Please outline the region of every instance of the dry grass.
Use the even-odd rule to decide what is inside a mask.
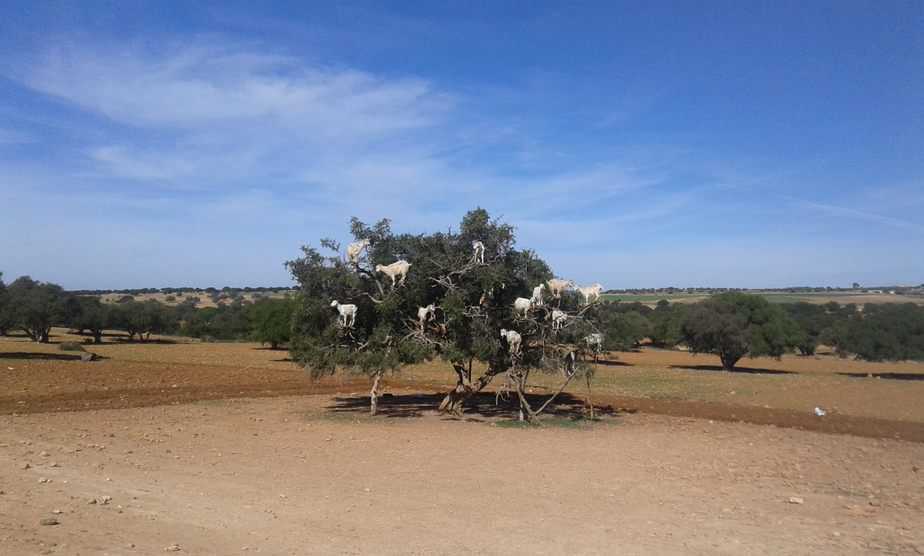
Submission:
[[[646,349],[639,352],[612,354],[596,368],[594,395],[711,402],[750,407],[781,409],[810,413],[816,405],[844,415],[924,423],[924,379],[924,363],[872,363],[839,359],[830,355],[811,357],[787,356],[779,360],[764,358],[741,360],[739,372],[730,373],[718,370],[718,358],[677,351]],[[190,396],[202,391],[216,395],[239,391],[243,393],[307,392],[320,386],[308,380],[307,373],[290,361],[288,351],[266,349],[255,343],[202,343],[176,338],[154,338],[177,343],[112,343],[84,346],[106,359],[96,362],[61,360],[62,353],[56,344],[41,345],[19,338],[0,338],[0,392],[17,399],[67,393],[123,391],[163,388],[186,389]],[[386,388],[415,388],[433,392],[452,386],[454,378],[447,364],[437,360],[403,369],[400,374],[386,378]],[[348,376],[322,381],[321,387],[344,387],[349,392],[365,392],[368,387],[362,377]],[[555,386],[561,378],[536,374],[531,381],[536,393]],[[51,337],[54,342],[78,339],[57,328]],[[576,380],[567,390],[579,396],[584,394],[584,384]],[[490,388],[498,387],[503,381],[499,378]]]

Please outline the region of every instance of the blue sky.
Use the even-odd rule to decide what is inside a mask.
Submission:
[[[297,256],[299,246],[328,236],[345,239],[350,215],[370,221],[389,216],[398,231],[422,232],[455,226],[467,210],[480,205],[518,227],[519,246],[535,248],[561,276],[608,287],[834,285],[924,282],[924,3],[920,2],[423,2],[316,3],[4,2],[0,2],[0,269],[7,279],[23,274],[77,288],[289,284],[283,261]]]

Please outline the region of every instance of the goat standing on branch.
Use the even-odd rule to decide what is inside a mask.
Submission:
[[[418,307],[418,322],[421,332],[424,332],[426,328],[426,323],[431,321],[435,318],[435,314],[436,308],[434,304],[429,304],[427,307]]]
[[[368,238],[348,244],[347,253],[348,262],[355,266],[359,264],[360,257],[363,251],[368,248],[371,242]]]
[[[585,304],[589,304],[598,300],[603,290],[603,285],[596,283],[590,286],[576,288],[577,290],[583,298]]]
[[[512,330],[500,329],[500,337],[506,340],[508,346],[508,350],[511,355],[517,357],[521,355],[521,347],[522,337],[517,331]]]
[[[336,300],[332,301],[330,306],[336,308],[339,314],[339,323],[342,328],[350,328],[354,327],[357,310],[357,306],[353,304],[341,304]]]
[[[481,265],[485,264],[484,256],[485,252],[485,247],[483,242],[477,240],[472,242],[473,255],[472,261],[476,263]]]
[[[569,289],[573,288],[575,284],[573,281],[560,279],[550,279],[547,283],[548,288],[553,297],[557,299],[560,299],[563,293]]]
[[[393,290],[396,286],[396,281],[400,276],[400,282],[397,282],[397,285],[403,285],[406,279],[411,263],[404,260],[400,260],[388,265],[382,265],[380,264],[375,267],[376,272],[382,273],[391,278],[392,286]]]

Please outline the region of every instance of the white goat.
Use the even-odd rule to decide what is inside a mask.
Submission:
[[[598,283],[592,284],[594,285],[583,287],[577,288],[577,291],[581,294],[585,301],[585,304],[589,304],[599,299],[601,294],[603,290],[603,286]]]
[[[506,340],[507,342],[510,354],[518,356],[520,353],[522,338],[520,334],[513,330],[501,329],[500,334],[501,338]]]
[[[552,322],[552,330],[560,330],[565,326],[567,321],[569,317],[566,313],[558,309],[554,309],[551,314]]]
[[[400,277],[400,281],[399,284],[403,284],[407,276],[411,263],[404,260],[400,260],[388,265],[376,265],[375,271],[383,273],[391,278],[393,288],[395,287],[397,278]]]
[[[485,247],[483,242],[477,240],[472,242],[473,254],[473,260],[479,264],[484,264],[484,259]]]
[[[544,304],[543,296],[543,292],[545,289],[545,284],[541,284],[533,288],[532,295],[530,299],[533,306],[540,307]]]
[[[520,297],[515,299],[514,304],[514,310],[515,314],[520,315],[525,318],[532,307],[532,303],[530,299]]]
[[[347,254],[348,260],[351,264],[358,265],[361,252],[370,246],[370,239],[364,239],[357,242],[350,243],[347,248]]]
[[[330,306],[336,308],[339,314],[338,322],[342,328],[352,328],[355,322],[357,311],[357,306],[353,304],[342,304],[335,300],[333,300]]]
[[[574,282],[569,280],[555,279],[550,279],[547,283],[550,292],[554,298],[560,298],[563,292],[575,286]]]
[[[603,347],[604,337],[602,333],[591,333],[584,338],[584,341],[593,353],[597,353],[601,352]]]
[[[435,317],[435,312],[436,308],[434,304],[430,304],[425,307],[419,307],[418,312],[418,318],[421,331],[425,331],[426,323],[433,320]]]

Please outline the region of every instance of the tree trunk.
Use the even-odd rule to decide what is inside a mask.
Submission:
[[[378,388],[380,381],[382,377],[382,373],[377,373],[374,375],[374,379],[370,394],[370,415],[374,417],[377,413],[377,408]]]
[[[100,330],[94,330],[93,333],[94,340],[94,344],[100,344],[103,342],[101,341],[102,331]]]
[[[464,409],[464,404],[469,398],[483,390],[493,379],[497,375],[503,372],[491,367],[480,377],[473,384],[471,380],[471,370],[472,362],[469,361],[468,370],[463,363],[453,363],[453,368],[457,375],[457,384],[455,388],[446,394],[439,407],[439,412],[444,413],[450,413],[454,415],[461,416]]]
[[[592,380],[590,371],[585,374],[586,380],[588,396],[589,412],[589,417],[591,421],[595,420],[595,410],[592,399],[592,391],[591,384]]]
[[[732,354],[724,353],[719,355],[720,357],[724,371],[734,371],[735,365],[740,359],[742,357]]]

